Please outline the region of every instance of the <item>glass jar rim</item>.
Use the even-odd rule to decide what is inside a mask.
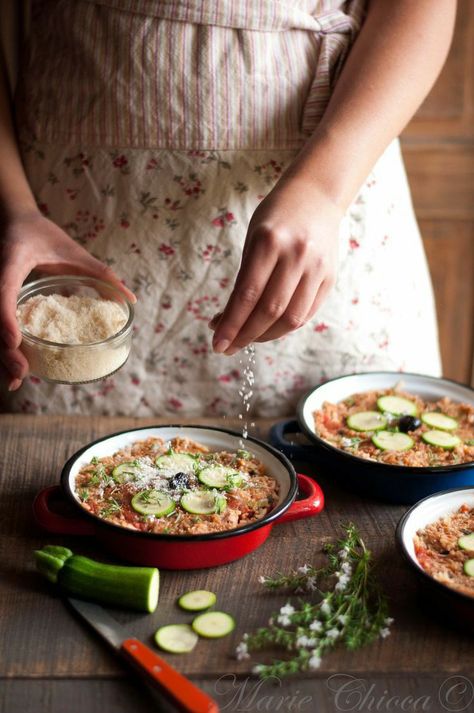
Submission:
[[[37,345],[53,348],[70,349],[78,349],[91,348],[99,349],[116,341],[120,341],[120,338],[128,336],[131,329],[134,318],[134,310],[133,305],[124,293],[120,292],[118,288],[111,283],[94,277],[74,275],[63,275],[61,276],[52,276],[40,278],[23,285],[18,295],[17,302],[17,308],[24,299],[34,295],[35,291],[45,287],[61,286],[74,283],[74,282],[85,285],[88,283],[93,287],[96,285],[103,286],[114,294],[120,295],[121,303],[126,304],[128,309],[128,316],[124,325],[119,331],[103,340],[95,342],[81,343],[74,344],[51,341],[36,336],[25,330],[19,325],[20,331],[23,338]]]

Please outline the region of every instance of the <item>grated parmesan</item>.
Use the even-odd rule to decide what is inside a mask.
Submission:
[[[121,307],[113,301],[78,295],[65,296],[57,294],[32,296],[17,308],[17,317],[22,328],[34,336],[61,344],[89,344],[102,341],[119,332],[126,322],[126,317]]]
[[[17,316],[20,326],[25,334],[21,347],[29,363],[31,372],[47,380],[58,382],[77,383],[92,381],[103,378],[114,372],[123,365],[129,355],[131,338],[129,333],[110,343],[99,344],[121,331],[128,318],[120,305],[110,300],[77,295],[65,296],[57,294],[33,296],[17,307]],[[27,339],[29,335],[58,344],[58,346],[42,345]]]

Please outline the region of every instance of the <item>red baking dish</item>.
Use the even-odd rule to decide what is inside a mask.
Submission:
[[[235,451],[241,447],[241,434],[229,430],[199,426],[166,425],[134,429],[109,435],[84,446],[68,460],[61,473],[61,484],[44,489],[36,497],[33,506],[36,522],[46,530],[55,534],[95,536],[111,554],[121,559],[138,564],[156,566],[167,569],[188,569],[212,567],[235,560],[251,552],[264,543],[274,525],[316,515],[324,508],[324,495],[318,484],[308,476],[296,474],[289,460],[270,445],[249,436],[245,446],[254,453],[280,485],[280,496],[277,505],[262,519],[229,531],[196,535],[179,535],[157,534],[128,529],[103,520],[84,509],[74,490],[75,478],[81,467],[95,456],[100,457],[110,455],[132,442],[150,437],[158,437],[168,441],[178,436],[196,441],[214,450]],[[66,516],[52,510],[49,503],[60,491],[73,508],[73,516]],[[298,489],[303,497],[297,500]]]

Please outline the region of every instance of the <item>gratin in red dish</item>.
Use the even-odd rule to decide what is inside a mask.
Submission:
[[[59,486],[51,486],[38,493],[33,504],[35,519],[40,526],[53,533],[93,536],[114,556],[137,564],[173,569],[192,569],[215,566],[235,560],[251,552],[264,543],[275,525],[317,515],[324,507],[324,496],[317,482],[305,475],[296,473],[287,458],[266,443],[250,436],[245,440],[245,445],[264,468],[265,474],[275,480],[278,496],[263,516],[252,520],[249,509],[242,523],[229,529],[199,533],[175,534],[164,531],[158,532],[119,525],[86,509],[87,497],[81,499],[75,480],[87,465],[96,465],[103,459],[133,447],[139,440],[158,439],[170,444],[175,439],[187,439],[208,449],[208,453],[227,453],[234,457],[242,446],[242,434],[224,429],[194,425],[159,425],[142,427],[108,435],[91,442],[72,455],[62,469]],[[233,476],[219,488],[216,483],[222,476],[222,472],[215,474],[204,473],[204,480],[215,484],[206,486],[216,509],[211,515],[223,513],[222,496],[227,500],[237,482]],[[65,497],[71,512],[57,511]],[[151,498],[151,505],[165,508],[163,500]],[[230,477],[237,470],[234,463],[231,467]],[[253,516],[263,511],[252,509]],[[130,472],[131,468],[126,466],[122,473]],[[203,476],[200,468],[196,476]],[[191,500],[191,509],[197,509]]]
[[[94,515],[116,525],[150,533],[188,535],[224,531],[248,524],[260,519],[270,512],[278,499],[279,487],[277,481],[267,473],[264,465],[248,451],[213,451],[203,445],[189,439],[177,437],[168,442],[159,437],[150,437],[130,444],[111,455],[92,458],[91,462],[82,467],[75,480],[75,488],[84,508]]]

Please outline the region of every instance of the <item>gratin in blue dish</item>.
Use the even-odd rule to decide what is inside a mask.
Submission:
[[[315,433],[313,413],[321,408],[325,401],[337,403],[356,393],[391,388],[398,384],[401,389],[429,401],[447,397],[454,401],[474,404],[474,390],[454,381],[417,374],[394,372],[369,372],[339,377],[324,383],[311,390],[300,401],[297,408],[298,420],[281,421],[271,429],[270,442],[292,460],[310,462],[320,473],[333,479],[351,491],[386,502],[410,504],[435,493],[448,489],[474,485],[474,462],[432,467],[412,467],[386,464],[361,458],[330,445]],[[292,442],[292,436],[298,438],[302,433],[310,440],[310,446]]]
[[[461,627],[463,631],[469,630],[474,633],[474,597],[468,595],[455,590],[436,580],[422,568],[415,553],[414,538],[418,530],[422,529],[427,525],[458,511],[461,506],[465,504],[474,508],[474,488],[467,487],[445,491],[425,498],[409,509],[401,518],[396,528],[396,543],[403,557],[416,577],[421,588],[423,607],[434,611],[437,619],[442,621],[446,620],[453,625]]]

